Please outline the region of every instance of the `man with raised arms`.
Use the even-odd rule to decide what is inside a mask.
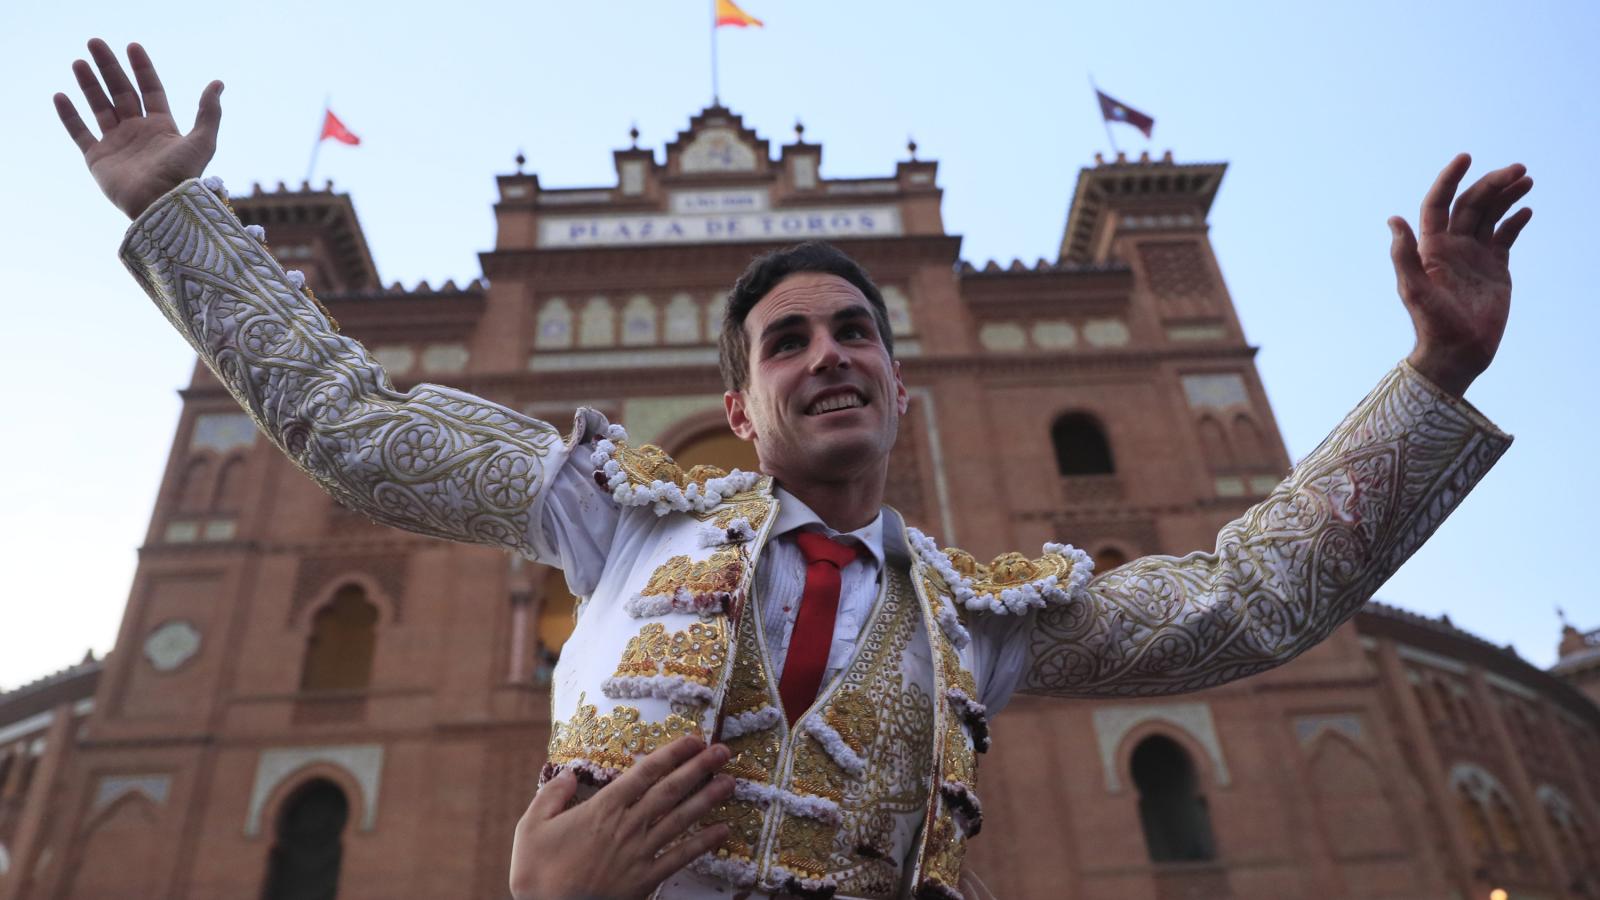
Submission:
[[[1416,550],[1511,443],[1461,397],[1495,355],[1510,306],[1509,250],[1532,212],[1506,213],[1533,185],[1520,164],[1494,170],[1455,197],[1470,159],[1451,159],[1423,200],[1419,239],[1402,218],[1391,219],[1393,264],[1417,345],[1268,497],[1221,530],[1214,551],[1140,559],[1092,578],[1086,554],[1062,544],[982,563],[909,527],[882,502],[892,446],[908,401],[880,293],[863,271],[835,248],[812,243],[758,257],[732,288],[720,345],[728,425],[757,450],[761,472],[684,471],[654,447],[634,446],[595,410],[579,409],[571,434],[472,395],[430,384],[399,393],[361,345],[338,334],[297,273],[282,270],[257,229],[240,226],[217,179],[198,180],[216,145],[222,84],[206,87],[193,131],[179,133],[148,55],[130,45],[134,85],[103,41],[89,44],[105,87],[82,59],[73,68],[102,135],[97,140],[64,94],[54,98],[62,120],[106,195],[134,220],[120,252],[142,287],[276,445],[341,503],[386,524],[448,539],[492,544],[561,568],[581,604],[575,633],[555,672],[548,781],[600,797],[556,816],[565,792],[531,808],[518,841],[598,854],[617,848],[559,842],[540,826],[587,808],[588,834],[632,835],[642,848],[623,895],[665,872],[652,869],[669,809],[689,808],[700,828],[674,851],[694,860],[660,885],[661,897],[759,896],[957,897],[965,844],[982,826],[976,760],[988,747],[988,719],[1017,691],[1072,697],[1172,694],[1216,685],[1282,664],[1330,634]],[[717,745],[685,755],[683,739]],[[670,750],[630,774],[640,756]]]

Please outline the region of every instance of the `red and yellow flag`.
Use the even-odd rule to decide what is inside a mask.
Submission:
[[[763,22],[747,13],[730,0],[715,0],[715,26],[756,27],[763,27]]]

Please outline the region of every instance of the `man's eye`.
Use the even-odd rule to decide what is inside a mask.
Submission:
[[[870,335],[865,327],[860,325],[849,325],[842,329],[840,333],[840,337],[847,340],[860,339],[870,337]]]
[[[788,337],[780,338],[773,346],[773,352],[778,353],[786,352],[803,346],[803,342],[797,337]]]

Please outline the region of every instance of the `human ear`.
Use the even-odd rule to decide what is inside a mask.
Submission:
[[[736,436],[743,440],[753,442],[756,437],[756,431],[753,423],[748,416],[742,391],[727,391],[724,395],[724,402],[725,412],[729,426]]]
[[[896,404],[898,412],[902,416],[906,414],[909,408],[909,394],[903,381],[900,360],[892,361],[896,395]]]

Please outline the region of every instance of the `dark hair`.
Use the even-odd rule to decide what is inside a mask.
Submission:
[[[879,290],[861,266],[833,245],[820,241],[811,241],[766,253],[754,259],[735,283],[728,296],[719,342],[719,368],[727,390],[738,391],[745,386],[749,373],[749,342],[744,330],[744,324],[752,308],[788,276],[805,273],[818,273],[838,276],[860,290],[871,306],[878,333],[891,358],[893,354],[893,338],[885,303]]]

